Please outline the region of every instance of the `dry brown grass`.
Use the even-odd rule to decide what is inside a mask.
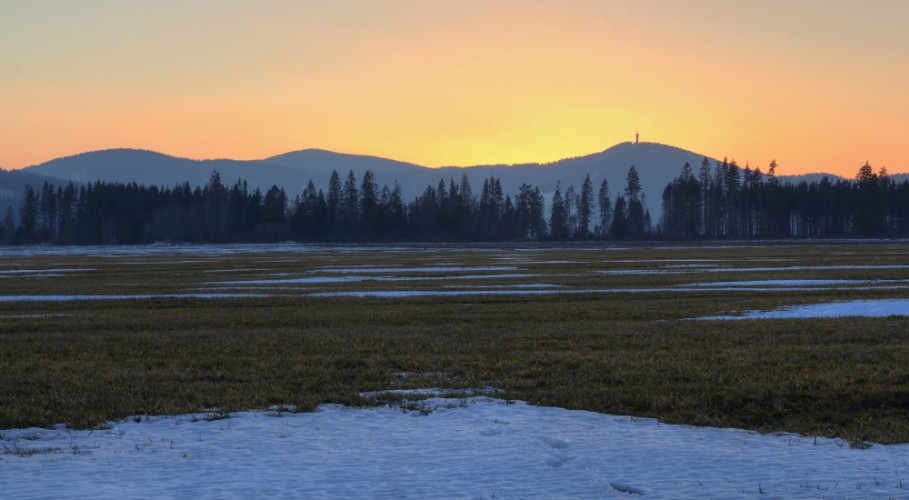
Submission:
[[[424,273],[428,280],[289,285],[290,289],[270,290],[274,297],[212,300],[157,298],[137,301],[0,302],[0,428],[46,426],[61,422],[82,427],[132,415],[185,413],[207,408],[238,410],[280,404],[310,409],[321,403],[369,404],[359,392],[400,387],[446,386],[459,389],[490,384],[507,392],[503,396],[541,404],[659,418],[672,422],[843,437],[855,442],[909,442],[909,321],[906,317],[805,320],[690,321],[686,318],[803,303],[862,298],[909,297],[907,289],[834,289],[818,291],[728,292],[723,291],[434,297],[402,299],[310,297],[307,293],[328,291],[416,289],[545,283],[570,289],[667,288],[686,283],[762,279],[909,279],[908,269],[851,269],[705,273],[646,275],[605,275],[597,271],[623,269],[687,269],[662,267],[700,262],[723,267],[761,266],[905,265],[909,248],[903,245],[804,245],[739,248],[599,249],[586,247],[525,251],[436,249],[393,252],[254,253],[216,256],[88,257],[4,257],[0,269],[92,268],[97,270],[49,278],[1,277],[2,295],[181,293],[209,290],[218,281],[305,276],[319,266],[515,266],[537,277],[435,281],[441,273]],[[500,274],[508,271],[467,272],[461,274]],[[422,374],[401,379],[399,372]]]

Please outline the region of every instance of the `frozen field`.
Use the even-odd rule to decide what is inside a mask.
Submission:
[[[818,429],[824,435],[903,443],[908,432],[901,430],[909,388],[904,366],[909,298],[909,248],[904,245],[625,248],[337,247],[297,244],[201,246],[164,244],[145,247],[0,248],[0,355],[16,352],[0,370],[0,399],[18,398],[10,408],[39,408],[33,412],[0,411],[9,421],[38,426],[69,420],[36,420],[83,404],[83,415],[116,401],[107,417],[215,407],[243,392],[234,409],[261,408],[280,402],[369,404],[367,390],[490,385],[510,391],[456,399],[426,390],[431,399],[402,408],[381,405],[366,409],[324,404],[311,414],[275,410],[130,418],[93,430],[0,428],[0,498],[731,498],[909,498],[909,443],[853,448],[844,440],[665,424],[654,420],[503,401],[507,397],[574,407],[763,429]],[[864,424],[876,418],[874,433],[862,434]],[[609,408],[597,404],[621,392]],[[792,421],[817,411],[814,421]],[[190,403],[170,398],[179,391]]]
[[[317,498],[630,498],[903,498],[909,496],[909,445],[881,446],[853,450],[844,441],[661,424],[656,421],[545,407],[478,397],[463,400],[433,398],[422,403],[433,410],[429,415],[393,408],[353,409],[325,405],[314,413],[245,412],[221,420],[204,421],[205,415],[126,420],[113,424],[110,429],[91,431],[28,429],[3,432],[0,478],[5,498],[255,498],[284,497]]]
[[[627,258],[636,251],[628,248],[573,248],[566,251],[577,259],[555,259],[567,250],[553,247],[505,248],[379,246],[375,247],[309,245],[288,243],[267,245],[186,245],[164,244],[130,247],[0,247],[0,255],[11,263],[22,258],[30,259],[27,267],[0,264],[0,284],[32,284],[37,293],[0,293],[0,303],[117,300],[279,298],[379,298],[400,299],[424,297],[444,298],[597,294],[611,295],[665,293],[680,294],[717,293],[784,295],[830,293],[825,307],[785,307],[770,311],[738,311],[734,314],[701,317],[705,319],[750,318],[786,318],[909,315],[905,300],[876,299],[858,307],[854,301],[834,300],[838,292],[909,293],[909,264],[892,256],[880,262],[858,259],[849,251],[830,253],[810,259],[798,257],[762,257],[759,246],[751,256],[746,247],[711,247],[710,252],[729,250],[729,258],[681,258],[671,254],[687,255],[696,250],[686,247],[659,248],[668,258]],[[141,283],[128,281],[135,269],[185,267],[155,293],[136,292]],[[62,283],[75,283],[114,272],[125,278],[86,293],[48,293]],[[68,266],[73,262],[87,262],[99,267]],[[37,260],[45,267],[31,265]]]

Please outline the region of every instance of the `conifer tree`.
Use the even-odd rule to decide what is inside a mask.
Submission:
[[[589,239],[591,235],[590,226],[593,202],[593,186],[589,174],[587,174],[582,184],[577,204],[578,237],[582,239]]]
[[[600,184],[598,195],[599,215],[599,233],[601,237],[605,237],[611,232],[612,216],[613,206],[609,194],[609,187],[607,179],[605,177]]]

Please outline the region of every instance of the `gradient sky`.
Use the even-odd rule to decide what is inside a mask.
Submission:
[[[903,0],[370,0],[1,0],[0,5],[0,168],[17,168],[84,151],[118,147],[150,149],[183,157],[255,159],[309,147],[381,156],[432,166],[549,161],[596,152],[641,133],[641,140],[665,143],[764,169],[775,157],[783,174],[823,171],[852,176],[866,160],[895,172],[909,172],[909,1]]]

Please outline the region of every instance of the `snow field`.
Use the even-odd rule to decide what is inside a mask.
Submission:
[[[909,496],[909,445],[879,446],[856,450],[839,440],[805,438],[793,435],[766,435],[736,430],[667,425],[651,419],[637,419],[475,397],[459,400],[432,398],[421,403],[434,410],[427,415],[390,407],[353,409],[330,405],[311,413],[242,412],[211,422],[191,415],[119,421],[105,430],[86,431],[31,429],[2,431],[0,463],[0,480],[5,498],[124,498],[241,498],[260,497],[345,498],[625,498],[637,492],[647,498],[730,498],[902,497]],[[55,450],[27,456],[23,449]]]

